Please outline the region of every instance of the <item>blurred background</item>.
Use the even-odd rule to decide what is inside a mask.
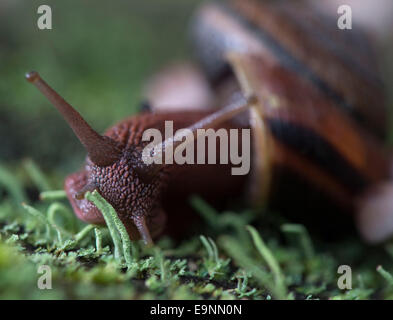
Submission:
[[[11,165],[28,156],[36,161],[44,171],[56,169],[56,173],[63,174],[76,170],[84,160],[85,153],[78,141],[57,112],[35,88],[27,83],[24,77],[25,72],[32,70],[39,71],[43,78],[59,92],[70,104],[74,106],[95,129],[101,132],[118,121],[136,112],[142,100],[142,87],[150,76],[169,61],[184,60],[190,55],[187,33],[190,16],[200,1],[195,0],[121,1],[110,2],[93,0],[81,1],[38,1],[0,0],[0,161]],[[37,26],[37,8],[42,4],[49,4],[52,9],[52,30],[39,30]]]

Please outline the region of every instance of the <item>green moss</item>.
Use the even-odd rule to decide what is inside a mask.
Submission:
[[[302,225],[277,224],[272,226],[277,232],[264,234],[264,228],[258,229],[249,225],[258,221],[256,212],[246,210],[242,212],[217,212],[200,198],[193,196],[191,203],[201,212],[205,222],[205,232],[210,235],[192,236],[177,244],[167,237],[160,239],[152,249],[130,242],[126,234],[121,235],[122,225],[116,214],[106,201],[96,193],[90,194],[86,197],[98,203],[100,208],[108,214],[115,229],[110,232],[107,228],[84,224],[77,220],[64,196],[63,192],[47,190],[34,200],[28,200],[24,194],[25,171],[21,174],[18,170],[0,166],[4,178],[2,186],[3,193],[0,210],[0,298],[59,299],[65,298],[152,299],[362,299],[378,298],[389,299],[393,296],[392,274],[393,267],[392,244],[370,249],[358,239],[349,239],[344,243],[321,243],[320,239],[314,239]],[[352,266],[353,279],[352,290],[340,290],[337,285],[339,275],[336,270],[341,263]],[[51,266],[53,287],[50,291],[37,288],[38,269],[42,265]],[[119,254],[115,254],[113,234],[117,237]],[[47,178],[43,174],[39,181]],[[41,181],[36,188],[40,190]]]

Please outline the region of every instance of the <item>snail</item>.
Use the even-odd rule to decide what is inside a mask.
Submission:
[[[202,6],[193,18],[192,37],[202,69],[207,79],[200,90],[204,107],[191,110],[154,110],[155,103],[144,109],[151,109],[121,121],[101,135],[94,131],[74,108],[49,87],[35,71],[25,75],[57,108],[88,152],[84,169],[65,178],[65,187],[69,200],[78,218],[89,223],[104,223],[103,217],[97,208],[83,197],[87,191],[97,190],[116,210],[133,240],[142,239],[149,245],[166,227],[181,229],[178,218],[187,219],[187,211],[171,209],[184,202],[188,195],[195,192],[211,200],[231,198],[244,192],[254,206],[270,205],[284,211],[299,207],[308,214],[307,219],[313,219],[335,227],[332,222],[326,223],[322,211],[351,212],[364,240],[373,243],[385,240],[393,233],[393,201],[389,201],[393,188],[390,184],[391,159],[382,142],[386,129],[386,110],[382,86],[368,41],[356,30],[344,33],[337,29],[335,21],[304,2],[238,0],[223,4],[207,4]],[[143,160],[143,151],[147,144],[142,138],[144,131],[152,127],[164,132],[164,122],[173,120],[175,130],[185,128],[194,133],[199,129],[251,129],[251,171],[245,175],[231,175],[231,164],[146,164]],[[153,100],[182,94],[182,81],[163,90],[155,90],[165,79],[154,86]],[[170,138],[161,144],[164,156],[168,145],[177,143]],[[227,106],[221,109],[206,108],[207,101],[213,106]],[[201,81],[188,81],[198,87]],[[194,97],[193,106],[197,105],[198,97]],[[217,147],[217,158],[223,156]],[[190,140],[189,144],[195,145],[197,140]],[[184,93],[179,100],[184,101]]]

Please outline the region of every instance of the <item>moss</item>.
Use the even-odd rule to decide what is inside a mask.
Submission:
[[[32,202],[23,193],[26,172],[19,174],[20,166],[13,169],[1,165],[0,172],[7,172],[2,188],[3,193],[0,210],[0,298],[57,299],[94,299],[98,298],[119,299],[321,299],[390,299],[393,295],[392,274],[393,267],[392,244],[386,244],[386,248],[369,248],[356,239],[349,239],[344,243],[322,243],[320,239],[311,237],[303,225],[278,224],[274,226],[278,234],[267,233],[263,227],[254,227],[247,224],[258,225],[258,213],[248,210],[241,212],[217,212],[201,199],[195,196],[191,201],[204,219],[206,235],[194,236],[177,243],[166,237],[159,240],[154,248],[147,248],[141,243],[128,244],[127,236],[118,238],[121,255],[115,255],[112,233],[107,228],[90,225],[85,225],[76,219],[62,192],[46,190]],[[341,291],[337,285],[338,277],[337,268],[343,261],[351,266],[353,275],[352,290]],[[37,287],[38,269],[42,265],[49,265],[52,271],[52,290],[41,290]],[[35,179],[35,188],[40,189],[46,176],[41,172],[43,178]],[[104,210],[111,210],[102,198]],[[129,262],[123,258],[128,255]],[[137,250],[137,256],[131,250]],[[20,203],[21,198],[27,203]]]

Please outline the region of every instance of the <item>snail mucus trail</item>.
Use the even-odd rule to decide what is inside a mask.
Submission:
[[[140,238],[147,244],[152,244],[152,239],[162,231],[166,221],[166,215],[159,204],[161,192],[172,170],[170,165],[153,163],[147,165],[142,159],[142,147],[137,145],[132,148],[125,148],[117,141],[108,136],[99,134],[91,128],[81,115],[42,79],[37,72],[33,71],[26,74],[26,79],[37,87],[40,92],[56,107],[87,151],[88,155],[85,170],[71,175],[66,179],[65,186],[69,199],[78,218],[87,222],[100,224],[104,222],[101,214],[95,206],[84,198],[84,194],[88,191],[97,190],[108,202],[112,204],[126,227],[131,239],[136,240]],[[243,97],[223,108],[213,113],[209,111],[198,121],[193,120],[188,128],[193,134],[194,138],[198,136],[197,130],[214,128],[243,112],[255,103],[256,98],[252,96],[247,98]],[[172,150],[183,141],[175,141],[172,137],[163,141],[161,145],[162,155],[165,160],[166,147],[170,146]]]

